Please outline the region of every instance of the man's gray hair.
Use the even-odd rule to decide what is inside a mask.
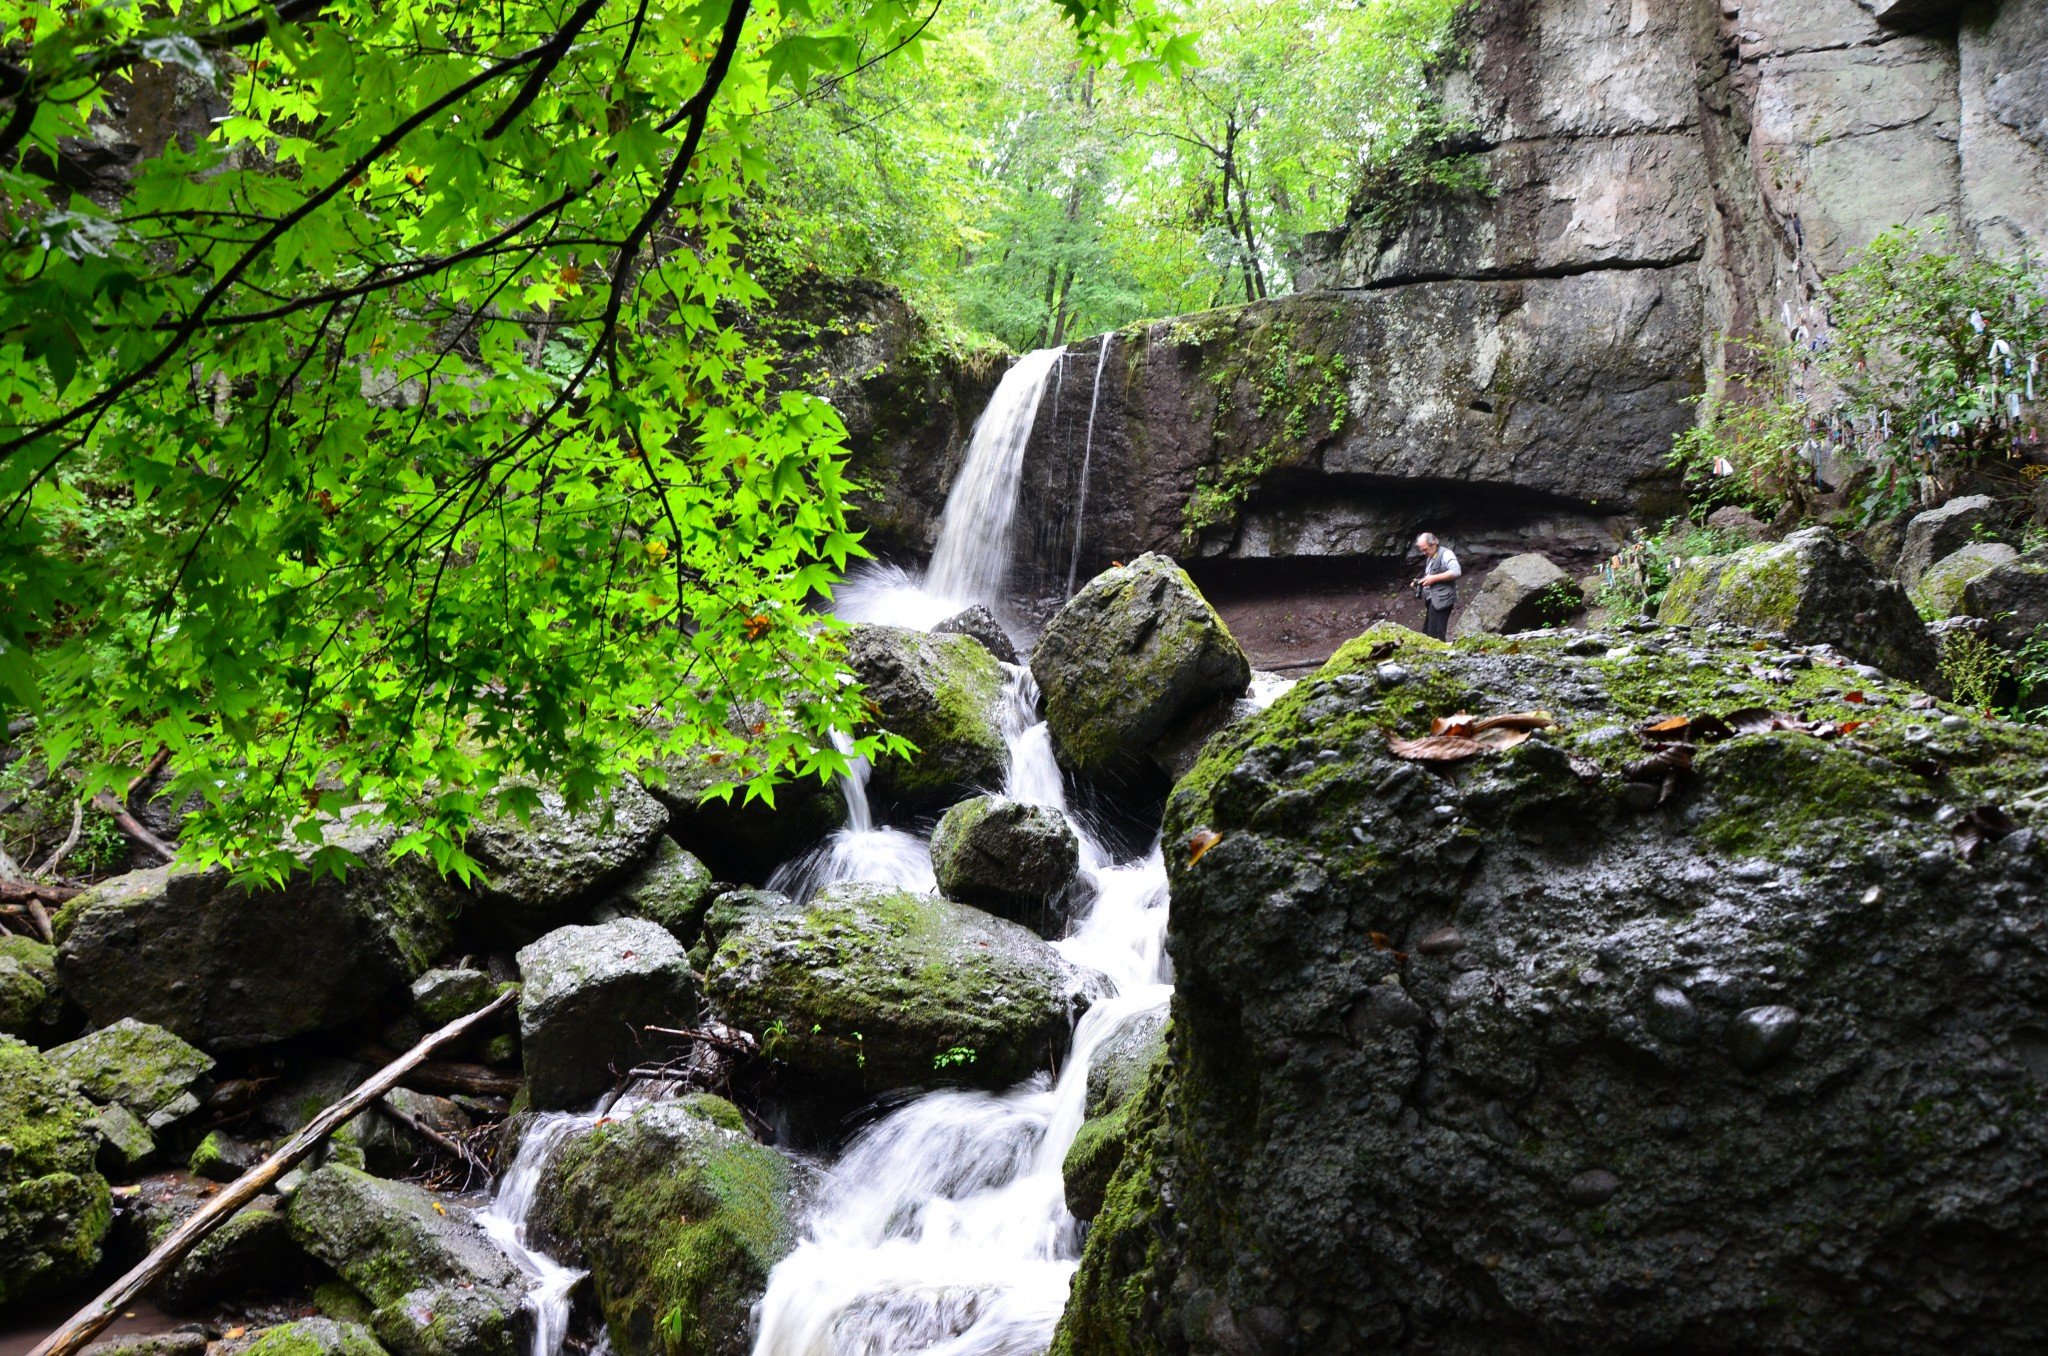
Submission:
[[[1432,549],[1441,544],[1439,538],[1432,532],[1425,531],[1418,534],[1417,540],[1420,542],[1426,542]]]

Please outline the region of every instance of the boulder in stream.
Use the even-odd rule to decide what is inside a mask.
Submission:
[[[198,1093],[215,1063],[211,1057],[161,1027],[127,1018],[49,1051],[46,1058],[98,1102],[119,1104],[144,1121],[153,1132],[160,1131],[200,1109]]]
[[[0,938],[0,1034],[28,1036],[49,1030],[59,1022],[63,1009],[61,984],[56,971],[54,947],[28,937],[13,935]]]
[[[671,832],[723,880],[764,880],[780,865],[808,849],[847,822],[847,806],[838,786],[807,777],[792,779],[775,788],[773,804],[761,798],[748,800],[742,788],[723,798],[710,792],[733,778],[730,761],[716,751],[669,759],[662,768],[666,778],[648,789],[671,810]]]
[[[277,889],[231,883],[225,871],[161,867],[112,878],[70,901],[58,916],[57,966],[67,994],[99,1025],[129,1017],[164,1027],[186,1041],[215,1052],[268,1045],[358,1019],[426,969],[451,940],[463,894],[420,856],[389,857],[396,831],[356,823],[331,829],[328,840],[359,854],[344,878],[295,875]]]
[[[1226,626],[1178,565],[1163,555],[1149,553],[1091,579],[1051,620],[1033,652],[1031,670],[1042,692],[1044,713],[1061,766],[1091,779],[1115,782],[1146,775],[1151,752],[1178,724],[1214,704],[1242,696],[1250,680],[1250,663]]]
[[[1511,634],[1564,623],[1583,608],[1584,599],[1579,583],[1544,555],[1529,552],[1503,560],[1489,571],[1476,596],[1462,609],[1455,634],[1459,637],[1486,634]]]
[[[111,1221],[111,1194],[107,1181],[94,1168],[99,1139],[90,1126],[95,1110],[64,1075],[31,1046],[10,1036],[0,1036],[0,1311],[47,1296],[90,1272],[100,1259],[100,1246]]]
[[[1668,625],[1731,623],[1785,636],[1797,644],[1830,644],[1858,661],[1931,690],[1940,688],[1937,652],[1911,602],[1897,582],[1885,579],[1856,547],[1825,526],[1796,531],[1779,542],[1750,547],[1733,554],[1687,561],[1675,574],[1660,605],[1658,620]]]
[[[385,1350],[368,1328],[360,1324],[323,1317],[313,1317],[265,1328],[255,1334],[238,1356],[386,1356]]]
[[[710,871],[700,859],[665,837],[658,842],[651,857],[637,873],[618,888],[610,900],[614,907],[627,915],[643,917],[662,926],[685,947],[695,944],[704,914],[717,890]]]
[[[794,1244],[791,1163],[778,1151],[755,1141],[736,1107],[707,1093],[641,1106],[627,1116],[605,1121],[563,1142],[547,1161],[529,1225],[559,1258],[590,1270],[592,1287],[617,1356],[747,1356],[751,1310],[763,1291],[769,1272]]]
[[[983,644],[966,635],[942,635],[866,623],[849,629],[846,662],[862,683],[879,727],[909,740],[917,750],[906,758],[882,757],[874,763],[867,784],[868,796],[879,807],[912,811],[940,809],[976,791],[1001,786],[1009,761],[1001,724],[1002,674],[996,659]]]
[[[1072,1021],[1083,1001],[1085,978],[1044,941],[1019,925],[950,900],[875,885],[842,883],[823,888],[801,911],[758,914],[728,931],[712,959],[705,983],[718,1017],[757,1036],[766,1054],[825,1088],[871,1093],[947,1083],[1003,1088],[1052,1065],[1066,1050]]]
[[[948,635],[953,634],[966,635],[980,642],[1000,662],[1017,665],[1020,661],[1014,642],[993,612],[987,606],[977,604],[931,627],[932,634]]]
[[[1022,924],[1050,940],[1064,934],[1080,886],[1079,840],[1064,816],[1052,809],[992,795],[957,803],[940,821],[930,843],[933,867],[942,894]]]
[[[1165,1060],[1165,1014],[1163,1010],[1137,1015],[1098,1046],[1090,1066],[1084,1121],[1064,1159],[1062,1173],[1068,1210],[1081,1220],[1092,1220],[1101,1211],[1109,1185],[1132,1139],[1134,1124],[1133,1112],[1147,1082]]]
[[[1386,627],[1353,642],[1263,713],[1224,733],[1172,795],[1164,832],[1172,893],[1170,1062],[1133,1104],[1131,1137],[1092,1226],[1055,1352],[1358,1353],[1872,1352],[2031,1351],[2048,1347],[2048,1196],[2039,1189],[2048,1125],[2035,1111],[2048,1096],[2048,844],[2030,800],[2048,763],[2048,730],[1922,708],[1912,686],[1855,673],[1821,650],[1765,651],[1736,630],[1532,635],[1443,647]],[[1432,762],[1399,745],[1458,713],[1550,712],[1559,722],[1512,747]],[[1799,716],[1803,729],[1717,720],[1756,706]],[[1636,733],[1676,717],[1689,750],[1658,750],[1675,732]]]
[[[560,791],[551,787],[537,788],[538,802],[524,822],[509,813],[482,818],[470,832],[467,849],[483,868],[485,880],[477,889],[477,914],[511,937],[524,942],[577,917],[605,887],[630,875],[653,851],[669,819],[668,809],[631,778],[623,778],[609,795],[572,812]]]
[[[332,1163],[309,1175],[292,1199],[289,1214],[293,1236],[306,1251],[328,1265],[376,1306],[372,1326],[378,1338],[398,1356],[515,1356],[526,1284],[523,1271],[458,1208],[450,1208],[432,1193],[411,1184],[384,1180]]]
[[[521,1048],[531,1105],[535,1110],[577,1108],[609,1089],[645,1052],[642,1030],[647,1025],[687,1026],[695,1022],[697,1003],[694,981],[682,946],[663,927],[644,919],[622,919],[607,924],[559,928],[518,952],[524,982],[519,1005]]]

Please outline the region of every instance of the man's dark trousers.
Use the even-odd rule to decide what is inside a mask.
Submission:
[[[1426,617],[1424,631],[1427,636],[1440,640],[1446,640],[1450,618],[1453,608],[1449,606],[1442,607],[1426,604]]]

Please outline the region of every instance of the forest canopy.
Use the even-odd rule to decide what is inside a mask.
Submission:
[[[591,0],[306,0],[94,5],[0,1],[0,713],[31,717],[41,756],[88,798],[167,761],[171,796],[200,804],[182,831],[187,856],[276,876],[300,854],[339,867],[322,825],[360,807],[409,829],[402,846],[462,872],[467,825],[487,807],[522,811],[544,779],[581,804],[618,776],[713,757],[726,785],[769,796],[778,775],[838,773],[863,712],[830,624],[811,607],[862,549],[845,500],[842,425],[828,402],[783,388],[743,318],[812,270],[895,281],[951,332],[1023,346],[1289,287],[1289,256],[1304,231],[1336,224],[1363,175],[1443,136],[1422,72],[1447,46],[1454,0],[963,0],[959,3]],[[147,107],[172,131],[139,151],[120,129]],[[869,735],[853,753],[901,745]]]

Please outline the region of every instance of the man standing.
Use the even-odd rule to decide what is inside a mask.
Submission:
[[[1424,532],[1415,540],[1415,550],[1424,560],[1423,574],[1416,583],[1426,606],[1425,634],[1439,640],[1447,640],[1450,617],[1457,598],[1456,581],[1462,576],[1462,568],[1453,551],[1443,546],[1433,533]]]

